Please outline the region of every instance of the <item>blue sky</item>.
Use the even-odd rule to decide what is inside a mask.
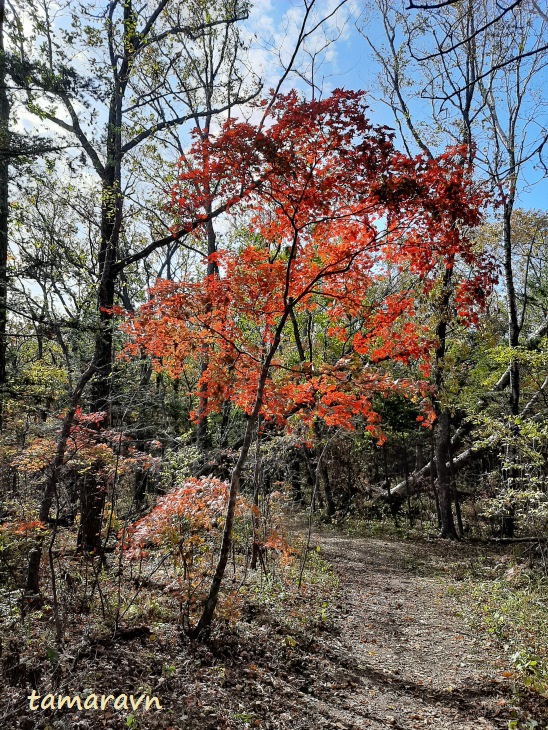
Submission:
[[[364,31],[378,48],[385,42],[383,28],[374,11],[375,0],[316,0],[314,12],[309,19],[308,28],[314,27],[320,19],[328,17],[328,21],[319,27],[308,39],[295,67],[301,73],[290,75],[285,84],[285,90],[294,85],[310,95],[310,86],[302,79],[311,77],[311,59],[315,56],[315,84],[325,95],[335,88],[364,89],[369,95],[370,117],[376,123],[395,127],[393,114],[382,98],[377,82],[379,66],[366,40],[356,27],[365,27]],[[250,51],[250,67],[263,78],[265,89],[276,86],[281,74],[280,60],[286,64],[294,48],[304,12],[302,0],[253,0],[246,30]],[[543,169],[535,169],[539,159],[533,156],[523,171],[522,181],[519,187],[521,206],[531,208],[545,208],[548,197],[548,180]],[[535,110],[526,133],[532,145],[548,126],[548,101],[542,87],[548,86],[548,72],[544,70],[537,75]],[[428,113],[428,102],[423,100],[409,100],[412,117],[419,124],[426,124],[428,134],[433,130]],[[36,125],[36,117],[22,113],[21,124],[29,129]],[[415,11],[404,11],[405,18],[416,18]],[[532,109],[531,102],[523,108],[527,114]],[[408,5],[402,0],[391,0],[395,4]],[[46,128],[53,126],[41,121],[40,125]],[[409,99],[409,89],[404,89]]]
[[[350,0],[337,10],[341,0],[317,0],[317,19],[311,19],[311,25],[321,16],[334,15],[308,40],[306,51],[300,58],[297,67],[306,75],[310,75],[310,59],[314,52],[318,54],[315,81],[325,95],[334,88],[365,89],[368,93],[372,121],[394,127],[394,117],[388,106],[382,102],[377,82],[379,67],[367,42],[356,28],[366,26],[364,31],[377,47],[384,43],[384,32],[380,21],[366,2]],[[253,5],[249,22],[252,65],[257,70],[261,68],[266,79],[265,87],[275,85],[280,73],[278,54],[286,61],[294,46],[303,13],[302,3],[298,0],[257,0]],[[525,101],[523,111],[531,118],[525,132],[532,149],[548,126],[547,101],[542,89],[548,82],[548,73],[545,69],[538,72],[532,86],[535,95]],[[518,187],[521,207],[545,209],[548,198],[548,178],[538,164],[538,157],[534,157],[524,168],[521,183]],[[414,121],[431,126],[428,101],[411,101],[410,106]],[[300,78],[294,75],[286,82],[286,87],[295,85],[310,94],[310,87]],[[413,19],[414,11],[408,11],[407,16]]]

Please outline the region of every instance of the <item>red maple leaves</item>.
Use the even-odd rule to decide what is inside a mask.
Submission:
[[[160,546],[178,547],[184,541],[190,541],[201,532],[211,532],[214,524],[222,521],[228,497],[228,484],[212,477],[198,479],[194,478],[187,478],[182,486],[173,490],[167,495],[160,497],[151,512],[137,521],[123,535],[123,546],[129,559],[137,559],[146,554],[147,547]],[[237,511],[242,512],[244,501],[240,498]]]
[[[219,274],[190,278],[177,284],[160,280],[151,293],[151,298],[125,326],[132,339],[127,351],[149,354],[157,366],[176,376],[207,352],[207,365],[197,386],[209,412],[230,401],[249,415],[259,392],[261,417],[281,423],[297,417],[308,422],[317,417],[331,425],[351,428],[356,416],[362,416],[366,428],[379,438],[379,419],[372,406],[372,396],[394,392],[416,397],[424,386],[408,377],[395,379],[385,363],[415,363],[426,373],[434,342],[427,320],[416,316],[416,310],[434,288],[445,268],[458,262],[468,273],[456,286],[457,313],[471,322],[493,280],[492,267],[472,246],[465,232],[479,223],[483,195],[473,185],[465,149],[454,148],[435,160],[407,157],[394,149],[391,131],[367,122],[362,92],[337,91],[325,100],[307,102],[292,93],[265,107],[263,119],[257,125],[230,120],[216,137],[194,142],[172,193],[171,208],[184,229],[199,232],[199,222],[227,212],[233,224],[232,245],[213,255]]]

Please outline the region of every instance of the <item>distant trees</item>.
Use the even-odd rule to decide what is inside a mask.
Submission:
[[[543,108],[537,92],[542,70],[546,67],[545,18],[531,4],[516,2],[503,6],[489,1],[410,4],[411,8],[429,10],[428,14],[414,14],[407,12],[403,3],[379,0],[377,4],[387,40],[382,46],[368,40],[381,69],[379,83],[385,99],[390,105],[399,130],[409,149],[416,147],[430,154],[447,140],[472,143],[476,151],[476,175],[487,182],[500,204],[495,213],[501,220],[501,244],[496,249],[504,276],[508,346],[515,350],[522,342],[521,333],[526,324],[520,316],[514,271],[515,266],[513,216],[518,189],[525,177],[525,166],[541,153],[548,138],[545,126],[533,123]],[[508,412],[513,418],[519,415],[521,398],[519,359],[510,360],[503,387],[508,386]],[[450,460],[448,441],[446,448],[437,455],[437,473],[443,475]],[[428,100],[430,111],[428,117],[424,117],[424,100]],[[418,114],[416,103],[420,98],[422,107]]]

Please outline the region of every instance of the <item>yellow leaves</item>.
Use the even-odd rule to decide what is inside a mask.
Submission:
[[[46,468],[51,461],[55,452],[55,441],[45,438],[41,439],[36,439],[12,461],[10,465],[20,471],[26,472],[30,474],[36,474]]]
[[[20,378],[25,387],[25,394],[43,398],[54,398],[59,396],[64,393],[68,380],[67,371],[50,364],[43,360],[39,360],[30,363],[21,372]]]

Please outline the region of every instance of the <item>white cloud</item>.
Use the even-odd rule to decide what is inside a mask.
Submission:
[[[327,93],[337,84],[333,84],[332,79],[338,77],[341,71],[339,61],[340,49],[349,39],[353,25],[352,19],[357,14],[357,2],[341,3],[341,0],[318,0],[307,18],[304,30],[306,37],[293,65],[294,71],[288,76],[284,89],[295,87],[310,95],[312,77],[316,86]],[[305,6],[302,0],[280,2],[273,4],[271,0],[259,0],[254,5],[245,30],[250,48],[249,52],[251,68],[264,79],[265,89],[277,87],[280,78],[292,58],[302,30],[305,16]]]

